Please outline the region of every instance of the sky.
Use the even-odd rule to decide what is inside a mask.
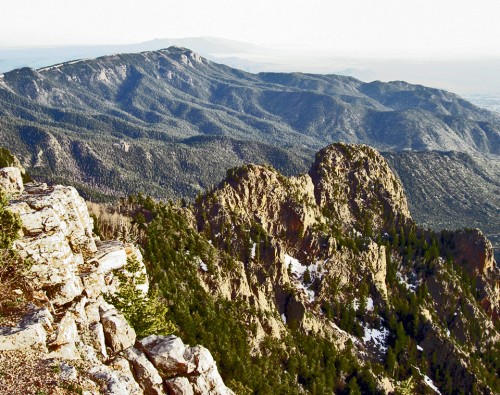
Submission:
[[[270,47],[328,52],[347,56],[439,58],[481,58],[500,57],[500,1],[495,0],[241,0],[19,0],[0,0],[0,47],[17,47],[135,43],[158,38],[213,36],[263,45]]]

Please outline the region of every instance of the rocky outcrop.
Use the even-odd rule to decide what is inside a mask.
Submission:
[[[0,327],[0,351],[20,350],[38,345],[45,347],[47,339],[47,331],[52,330],[52,325],[53,317],[47,309],[38,309],[30,313],[15,327]]]
[[[132,347],[130,347],[124,351],[124,355],[131,365],[134,376],[146,395],[164,395],[165,392],[163,384],[163,380],[155,366],[151,362],[144,353]]]
[[[120,288],[120,281],[115,278],[114,273],[119,270],[126,276],[136,275],[147,276],[141,253],[136,246],[116,241],[101,241],[92,234],[93,221],[89,214],[85,203],[74,188],[31,183],[23,186],[19,172],[16,168],[0,169],[0,185],[13,196],[8,209],[19,214],[22,224],[22,236],[15,242],[14,247],[21,257],[32,262],[29,280],[33,297],[42,304],[47,304],[46,308],[34,308],[15,327],[0,327],[0,352],[22,352],[36,347],[42,351],[42,358],[50,360],[64,360],[65,369],[60,378],[70,382],[93,383],[89,388],[99,387],[101,393],[117,395],[141,394],[152,395],[189,393],[200,394],[233,394],[223,383],[213,359],[207,349],[186,347],[180,339],[173,336],[168,337],[183,350],[183,357],[190,369],[167,370],[163,364],[157,365],[155,351],[149,346],[150,338],[144,339],[138,343],[145,352],[135,349],[136,334],[123,315],[112,305],[106,302],[103,296],[116,293]],[[176,348],[167,351],[162,347],[161,358],[177,360],[179,356]],[[131,258],[139,264],[138,272],[129,273],[127,263]],[[146,295],[149,285],[147,281],[137,286]],[[74,360],[79,360],[78,365],[85,364],[86,369],[77,373]]]
[[[209,351],[205,348],[200,346],[190,347],[186,346],[178,337],[172,336],[155,336],[153,335],[139,341],[140,347],[148,356],[154,365],[164,376],[168,377],[167,386],[169,393],[177,395],[178,394],[192,393],[198,395],[204,394],[225,395],[230,395],[234,393],[225,386],[212,357]]]
[[[6,167],[0,169],[0,188],[4,190],[8,194],[15,194],[22,193],[24,189],[21,172],[18,168],[14,167]]]
[[[115,309],[111,309],[101,313],[101,321],[107,345],[110,347],[112,353],[117,353],[130,347],[135,343],[136,337],[135,331],[130,326],[127,322],[124,316]]]
[[[486,311],[496,318],[500,317],[500,270],[496,264],[492,244],[479,229],[468,229],[466,230],[460,230],[453,233],[450,240],[451,248],[456,260],[468,274],[476,279],[477,285],[481,291],[481,298],[482,304]]]
[[[360,231],[364,230],[367,221],[371,222],[370,226],[377,230],[382,229],[400,221],[408,220],[410,216],[407,200],[402,186],[400,182],[391,170],[383,157],[373,148],[367,146],[351,145],[339,143],[330,145],[316,154],[316,159],[309,172],[315,187],[314,192],[317,204],[332,213],[340,224],[354,226]]]
[[[363,277],[369,279],[375,285],[373,297],[388,300],[386,281],[386,249],[364,234],[369,229],[373,238],[393,226],[411,220],[402,186],[389,168],[382,156],[369,147],[334,144],[321,151],[308,174],[297,177],[285,177],[269,167],[250,165],[229,172],[225,181],[195,204],[195,214],[199,230],[210,234],[213,245],[224,246],[231,243],[231,252],[245,264],[221,278],[212,290],[229,299],[243,299],[261,311],[268,312],[257,324],[257,338],[263,338],[266,333],[277,338],[285,327],[293,322],[305,330],[336,338],[344,337],[325,321],[322,309],[332,303],[330,283],[338,283],[342,303],[353,304],[353,296],[349,288],[361,286]]]
[[[394,336],[379,311],[391,311],[399,294],[408,291],[408,299],[414,303],[417,292],[430,292],[443,327],[449,325],[450,334],[440,329],[441,342],[450,342],[449,335],[470,343],[470,349],[483,350],[481,342],[471,336],[461,339],[451,325],[460,319],[457,306],[473,305],[476,301],[457,300],[453,295],[459,289],[459,280],[448,289],[442,285],[457,277],[444,263],[448,251],[457,262],[475,261],[467,270],[479,279],[477,283],[484,294],[483,305],[490,316],[474,311],[471,315],[480,320],[492,343],[495,331],[491,316],[495,317],[499,299],[498,273],[488,241],[477,231],[451,232],[441,237],[419,228],[412,221],[402,186],[381,155],[371,148],[357,145],[333,144],[318,153],[309,173],[298,177],[285,177],[269,167],[250,165],[229,171],[225,181],[197,200],[193,209],[198,230],[208,236],[211,244],[238,259],[230,271],[209,275],[201,264],[199,272],[200,282],[212,293],[238,303],[242,301],[259,312],[246,321],[254,328],[251,340],[254,353],[259,354],[259,343],[267,336],[278,338],[286,335],[288,328],[297,328],[303,332],[331,340],[341,351],[350,344],[362,362],[368,358],[379,360],[387,354],[389,336]],[[450,235],[455,246],[453,251],[442,250],[431,258],[433,250]],[[182,352],[175,361],[179,370],[190,369]],[[169,385],[183,387],[185,380],[172,379]],[[433,272],[445,273],[438,281],[433,278]],[[459,356],[463,351],[457,347],[452,352]],[[160,344],[166,348],[170,343],[166,341]],[[356,321],[363,323],[356,327]]]
[[[478,276],[489,276],[496,268],[494,257],[492,244],[479,229],[472,229],[468,230],[459,230],[454,233],[451,241],[456,258],[470,274]]]

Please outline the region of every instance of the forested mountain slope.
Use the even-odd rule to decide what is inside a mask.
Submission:
[[[193,205],[182,207],[171,202],[161,203],[139,196],[123,200],[119,212],[132,220],[132,233],[142,242],[149,272],[170,305],[170,318],[179,328],[181,337],[190,343],[197,342],[210,349],[220,367],[223,378],[237,393],[319,393],[328,394],[409,392],[414,393],[495,393],[499,391],[498,372],[500,274],[494,260],[491,244],[478,230],[431,232],[417,226],[411,218],[403,188],[381,155],[367,146],[336,144],[319,151],[308,173],[298,177],[286,177],[270,167],[250,165],[230,170],[225,180],[197,198]],[[98,221],[104,229],[105,216],[100,215]]]
[[[270,73],[252,74],[213,63],[186,49],[172,47],[161,51],[106,56],[96,59],[70,62],[37,70],[23,68],[4,74],[0,79],[0,136],[2,143],[14,152],[32,175],[48,181],[70,183],[92,199],[111,199],[140,191],[159,197],[183,197],[191,199],[221,178],[227,169],[245,163],[270,164],[287,175],[298,174],[307,170],[316,150],[334,141],[365,143],[391,153],[387,157],[409,192],[411,209],[417,221],[435,228],[443,226],[458,227],[468,224],[481,227],[490,235],[498,234],[498,165],[500,122],[498,115],[479,108],[449,92],[396,81],[364,83],[350,77],[293,73]],[[405,153],[409,151],[455,151],[470,155]],[[441,176],[430,181],[433,168],[440,169]],[[482,177],[483,169],[496,169],[493,175]],[[413,166],[426,166],[426,171],[413,172]],[[476,199],[467,200],[473,185]],[[459,187],[466,187],[470,192],[464,195]],[[453,180],[468,179],[459,185]]]

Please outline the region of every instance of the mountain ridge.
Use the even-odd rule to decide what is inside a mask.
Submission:
[[[419,206],[413,205],[418,220],[435,228],[442,226],[460,227],[472,220],[493,235],[500,233],[500,227],[495,219],[499,204],[495,194],[495,183],[477,175],[485,168],[498,168],[498,150],[500,146],[500,116],[474,106],[455,95],[444,91],[401,82],[383,83],[364,83],[350,77],[296,73],[268,73],[252,74],[213,63],[184,48],[171,48],[162,51],[106,56],[97,59],[71,62],[39,70],[23,69],[4,74],[0,82],[0,137],[33,175],[50,182],[70,182],[88,197],[106,199],[146,190],[156,197],[191,198],[220,179],[228,168],[251,162],[270,164],[289,176],[306,171],[315,151],[334,141],[366,143],[386,151],[428,150],[465,152],[470,156],[484,158],[483,164],[471,164],[467,174],[469,182],[480,186],[485,195],[469,209],[451,213],[452,221],[434,209],[446,200],[441,193],[425,192],[427,197],[440,196],[437,202],[419,197],[414,200]],[[393,160],[392,165],[407,187],[414,184],[407,166],[412,165],[409,155],[401,153],[403,159]],[[465,205],[449,185],[453,204]],[[438,166],[442,162],[438,156],[426,156]],[[436,222],[424,215],[428,210],[436,214]],[[420,180],[416,190],[426,189],[425,180]],[[494,206],[484,210],[481,202],[489,202]],[[481,223],[475,220],[476,212],[480,212]],[[458,157],[453,159],[457,170],[460,161]],[[441,182],[450,183],[446,176]]]

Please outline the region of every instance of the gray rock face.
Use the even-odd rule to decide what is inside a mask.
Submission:
[[[139,341],[141,347],[152,362],[154,366],[160,370],[165,377],[172,377],[165,382],[171,394],[212,394],[229,395],[234,393],[226,387],[217,369],[217,366],[210,353],[206,348],[200,346],[190,347],[185,345],[180,338],[172,335],[168,336],[161,336],[151,335]]]
[[[148,359],[145,354],[132,347],[124,351],[124,355],[131,365],[133,374],[143,391],[145,395],[164,395],[165,391],[163,387],[163,381],[157,370],[154,366]]]
[[[47,330],[51,329],[52,316],[47,309],[40,309],[42,310],[37,310],[27,316],[20,322],[18,326],[11,328],[0,327],[0,351],[4,351],[19,350],[32,347],[36,345],[40,345],[45,346],[47,338]]]
[[[127,322],[123,315],[119,313],[116,309],[112,309],[101,314],[101,320],[107,345],[111,348],[112,352],[116,353],[130,347],[135,343],[136,335],[134,330]]]

